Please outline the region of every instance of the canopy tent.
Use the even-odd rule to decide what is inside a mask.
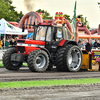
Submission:
[[[27,35],[28,33],[27,29],[26,31],[25,29],[23,33],[22,30],[22,29],[14,26],[9,23],[3,18],[0,20],[0,35],[3,34],[4,34],[4,38],[6,34],[19,35]],[[4,39],[4,50],[5,48],[5,37]]]
[[[25,29],[23,33],[22,30],[22,29],[14,26],[9,23],[3,18],[0,20],[0,34],[6,34],[19,35],[27,35],[28,33],[27,29],[26,31]]]

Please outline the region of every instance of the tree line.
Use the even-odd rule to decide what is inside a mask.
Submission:
[[[21,10],[19,13],[17,13],[19,12],[14,9],[17,8],[12,5],[12,0],[0,0],[0,19],[3,18],[8,21],[12,21],[19,22],[20,20],[24,15],[22,12]],[[35,12],[42,12],[43,19],[53,19],[53,16],[49,15],[51,14],[45,10],[39,9]],[[88,28],[90,28],[89,25],[89,21],[88,23],[87,17],[83,17],[83,15],[79,15],[81,16],[81,21],[85,26],[86,24]],[[64,14],[65,18],[71,23],[72,23],[73,18],[70,17],[70,15]]]

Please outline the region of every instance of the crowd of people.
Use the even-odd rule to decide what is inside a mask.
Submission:
[[[4,48],[7,49],[10,47],[17,45],[16,44],[16,40],[19,39],[17,36],[9,36],[5,37],[2,37],[4,38],[0,37],[0,49],[2,49],[3,51]]]
[[[79,39],[78,44],[81,49],[84,49],[88,51],[91,51],[92,48],[100,48],[100,40],[96,39],[91,39],[89,42],[88,39]],[[3,49],[5,48],[6,50],[8,48],[16,45],[16,40],[19,39],[18,36],[8,36],[4,37],[0,37],[0,49],[4,50]]]
[[[89,41],[86,39],[79,39],[78,43],[80,48],[82,49],[86,49],[87,51],[91,51],[92,48],[98,48],[99,50],[100,46],[100,40],[96,39],[92,39]]]

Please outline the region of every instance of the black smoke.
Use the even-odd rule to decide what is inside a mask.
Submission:
[[[28,12],[29,11],[34,11],[35,5],[35,0],[24,0],[24,4]]]

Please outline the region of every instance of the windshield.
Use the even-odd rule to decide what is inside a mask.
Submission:
[[[39,27],[35,27],[35,31],[34,38],[35,40],[48,41],[48,42],[54,40],[55,41],[59,41],[61,39],[71,39],[71,34],[67,27],[62,28],[64,27],[59,27],[45,26],[37,26]]]
[[[37,26],[36,35],[36,40],[40,40],[45,41],[45,37],[46,37],[46,41],[51,41],[51,27],[49,26],[50,27],[44,26],[39,26],[38,28]],[[46,33],[47,33],[47,34],[46,35]]]
[[[65,28],[63,30],[62,27],[57,27],[56,36],[56,41],[58,41],[60,39],[65,39],[68,40],[66,39],[71,39],[71,34],[67,27],[63,27]]]
[[[71,33],[67,27],[65,27],[65,39],[71,39],[72,36]]]

